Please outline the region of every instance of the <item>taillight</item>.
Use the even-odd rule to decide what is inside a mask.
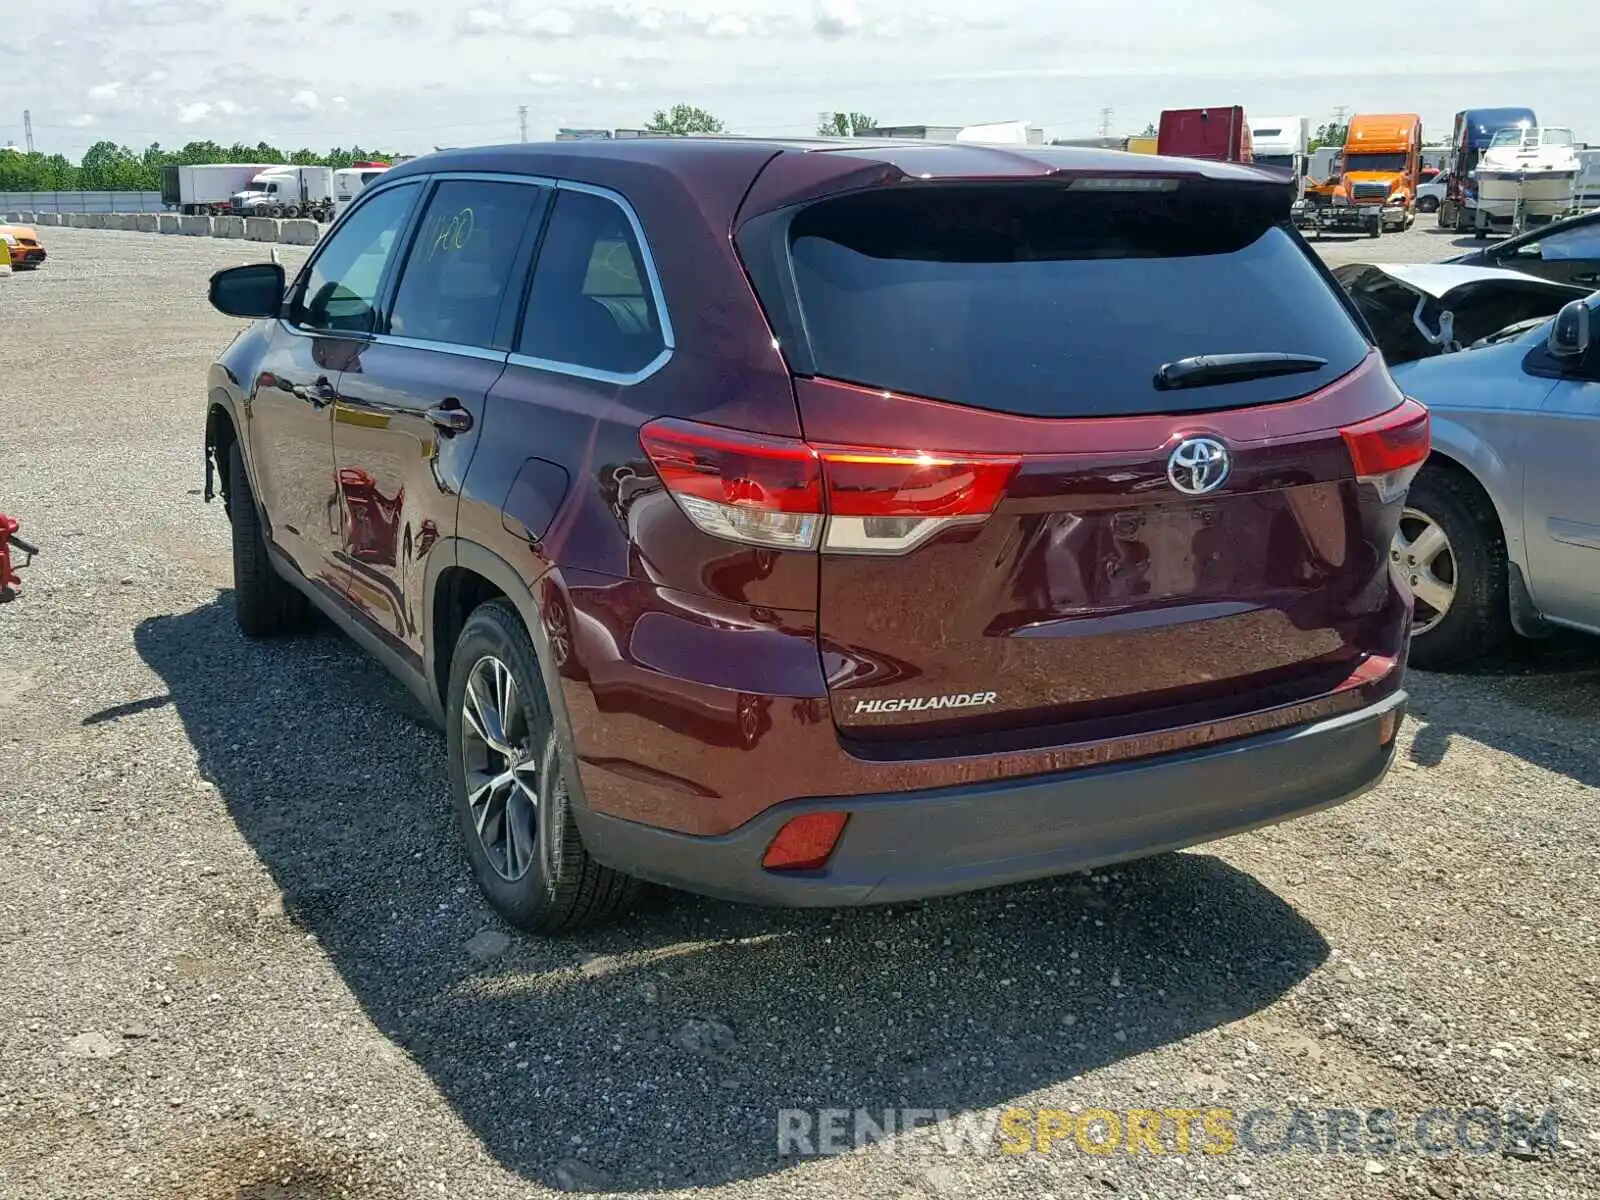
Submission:
[[[1379,416],[1341,430],[1357,476],[1363,482],[1374,484],[1384,502],[1399,499],[1430,454],[1431,447],[1429,411],[1417,400],[1407,397],[1399,406]]]
[[[660,478],[693,523],[712,535],[767,546],[809,550],[816,546],[823,514],[821,469],[813,449],[801,440],[763,436],[663,419],[644,426],[640,439]]]
[[[1016,457],[971,455],[807,443],[799,439],[766,437],[664,418],[646,425],[640,438],[662,481],[691,520],[706,533],[755,544],[801,549],[821,548],[835,552],[899,554],[910,550],[947,525],[982,521],[993,511],[1020,463]]]
[[[817,870],[826,865],[847,822],[848,814],[843,812],[815,812],[792,818],[780,829],[763,856],[762,865],[767,870]]]

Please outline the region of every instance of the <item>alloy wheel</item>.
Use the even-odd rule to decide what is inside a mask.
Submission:
[[[1412,629],[1414,635],[1427,633],[1441,622],[1450,610],[1456,593],[1457,581],[1454,552],[1448,537],[1436,520],[1420,510],[1408,507],[1403,510],[1399,526],[1392,545],[1391,558],[1396,567],[1408,581],[1416,601]]]
[[[483,655],[469,671],[462,701],[461,749],[468,803],[476,833],[491,867],[506,881],[520,880],[545,850],[547,839],[542,836],[544,801],[556,768],[553,729],[536,730],[530,723],[522,690],[511,668],[494,655]]]

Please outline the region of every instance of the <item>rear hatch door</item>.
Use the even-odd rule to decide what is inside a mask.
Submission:
[[[928,184],[860,191],[798,207],[783,228],[789,278],[781,297],[757,280],[795,368],[802,429],[822,457],[831,514],[822,546],[819,630],[836,726],[849,739],[912,750],[919,739],[971,735],[975,751],[1030,740],[1108,736],[1210,720],[1326,692],[1370,655],[1399,655],[1405,616],[1387,575],[1385,514],[1362,501],[1340,426],[1394,408],[1401,400],[1338,290],[1287,226],[1287,188],[1190,180],[1143,183],[1092,180],[1017,184]],[[1184,365],[1195,356],[1245,355],[1237,373],[1227,359]]]

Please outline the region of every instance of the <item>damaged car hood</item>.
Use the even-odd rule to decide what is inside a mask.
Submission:
[[[1557,283],[1507,269],[1449,264],[1357,264],[1335,268],[1333,274],[1354,300],[1370,326],[1386,362],[1391,366],[1454,351],[1516,325],[1551,317],[1566,303],[1590,295],[1588,289]]]

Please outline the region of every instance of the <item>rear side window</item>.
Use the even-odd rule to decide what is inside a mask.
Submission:
[[[612,374],[631,374],[650,364],[664,348],[661,326],[640,247],[626,213],[615,201],[593,193],[560,189],[538,254],[518,352],[542,360]]]
[[[493,345],[500,311],[524,233],[545,192],[537,186],[502,182],[446,180],[437,187],[422,218],[391,306],[388,331],[391,335],[488,349]]]
[[[1195,189],[1140,194],[1072,191],[1058,186],[907,187],[827,199],[796,213],[788,229],[796,299],[813,368],[818,375],[992,410],[1032,416],[1061,417],[1193,411],[1266,403],[1304,395],[1356,367],[1370,347],[1331,285],[1278,221],[1287,204],[1275,197]],[[1258,352],[1309,354],[1329,360],[1321,371],[1174,391],[1157,390],[1153,381],[1161,365],[1193,355]]]

